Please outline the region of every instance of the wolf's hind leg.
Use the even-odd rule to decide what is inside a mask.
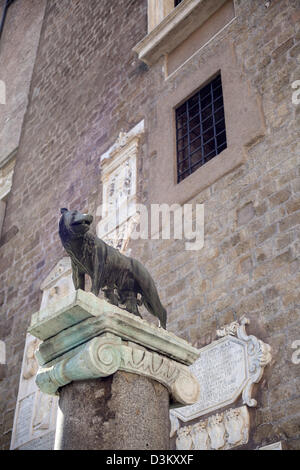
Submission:
[[[122,298],[122,302],[125,306],[125,308],[128,312],[133,313],[133,314],[142,318],[140,313],[138,309],[138,302],[137,295],[134,291],[130,291],[128,290],[126,291],[121,291],[120,296]]]

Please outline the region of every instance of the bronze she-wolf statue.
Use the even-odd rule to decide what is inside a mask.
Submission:
[[[92,282],[92,291],[97,297],[101,289],[109,302],[115,305],[124,305],[126,310],[141,317],[137,306],[144,304],[148,311],[158,318],[162,327],[166,329],[167,313],[160,301],[155,284],[151,276],[144,266],[137,260],[126,256],[88,232],[94,217],[88,214],[83,214],[78,211],[70,211],[64,208],[60,210],[62,215],[59,224],[59,234],[63,245],[71,260],[73,281],[76,290],[85,288],[85,274],[90,275]]]

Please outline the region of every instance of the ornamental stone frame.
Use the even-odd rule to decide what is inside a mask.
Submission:
[[[249,439],[250,423],[248,407],[257,407],[257,401],[251,397],[253,386],[261,380],[265,366],[269,364],[272,359],[270,346],[252,335],[246,334],[246,327],[250,322],[245,316],[238,321],[233,322],[216,331],[218,339],[207,346],[199,350],[200,357],[191,367],[192,372],[201,384],[201,395],[199,401],[193,405],[170,411],[171,430],[170,437],[176,436],[176,450],[226,450],[247,444]],[[244,406],[223,410],[228,405],[236,402],[241,394]],[[203,418],[195,424],[181,427],[180,421],[185,423],[201,417]],[[213,415],[209,413],[217,410],[222,410]]]
[[[235,322],[216,332],[220,339],[199,350],[200,357],[191,367],[191,371],[197,378],[201,384],[202,393],[199,401],[193,405],[171,411],[174,417],[186,422],[204,415],[233,403],[242,395],[243,403],[250,407],[257,407],[257,401],[251,397],[253,386],[261,380],[265,366],[269,364],[272,358],[270,346],[252,335],[247,335],[245,326],[251,322],[244,316],[239,323]]]
[[[126,252],[131,234],[138,222],[138,217],[136,212],[137,192],[137,157],[140,139],[144,132],[144,119],[127,133],[121,131],[117,140],[100,158],[100,167],[102,172],[101,176],[103,188],[102,193],[102,211],[96,215],[101,215],[102,219],[97,226],[97,236],[122,252]]]

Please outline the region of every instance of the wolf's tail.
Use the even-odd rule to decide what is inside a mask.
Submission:
[[[157,317],[160,321],[161,325],[165,330],[166,328],[167,314],[166,310],[162,305],[158,297],[159,306],[158,304],[155,309],[153,307],[151,303],[146,300],[144,296],[143,295],[143,300],[144,304],[149,312],[153,315]]]
[[[166,310],[161,303],[154,281],[150,274],[144,266],[138,261],[132,259],[132,269],[137,283],[139,287],[142,297],[143,302],[148,311],[159,319],[162,327],[166,329],[167,318],[167,314]]]

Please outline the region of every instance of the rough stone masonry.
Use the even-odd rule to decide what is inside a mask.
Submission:
[[[292,83],[300,78],[300,17],[299,2],[295,0],[250,1],[234,0],[235,20],[206,45],[166,81],[162,71],[162,59],[149,68],[139,61],[132,49],[147,33],[147,0],[89,1],[67,0],[48,0],[41,18],[41,30],[16,159],[12,188],[8,198],[0,246],[0,339],[6,343],[8,376],[0,382],[0,449],[9,448],[26,332],[32,313],[38,310],[40,302],[40,284],[63,255],[57,232],[57,207],[70,206],[94,214],[101,201],[101,183],[98,157],[114,143],[121,130],[128,131],[141,119],[145,119],[145,133],[138,153],[138,197],[140,202],[150,206],[151,183],[158,175],[153,173],[155,162],[161,155],[148,151],[160,112],[157,102],[164,99],[184,81],[188,84],[196,70],[204,69],[225,41],[230,42],[234,68],[245,86],[255,94],[264,125],[264,132],[251,142],[245,142],[243,163],[201,191],[190,202],[205,203],[205,243],[202,251],[184,252],[182,240],[131,241],[131,255],[143,262],[155,280],[162,302],[168,310],[168,329],[199,347],[213,341],[216,329],[246,314],[251,321],[250,332],[272,346],[273,358],[255,395],[260,406],[250,411],[250,440],[243,448],[253,449],[281,440],[290,449],[300,449],[299,365],[292,363],[292,343],[300,338],[299,310],[300,296],[299,292],[300,178],[299,143],[300,106],[292,103]],[[4,54],[15,63],[21,60],[15,48],[14,24],[22,17],[24,2],[15,2],[15,16],[8,16],[1,40],[0,61]],[[246,110],[249,103],[246,94],[239,97]],[[32,9],[39,3],[32,0]]]

